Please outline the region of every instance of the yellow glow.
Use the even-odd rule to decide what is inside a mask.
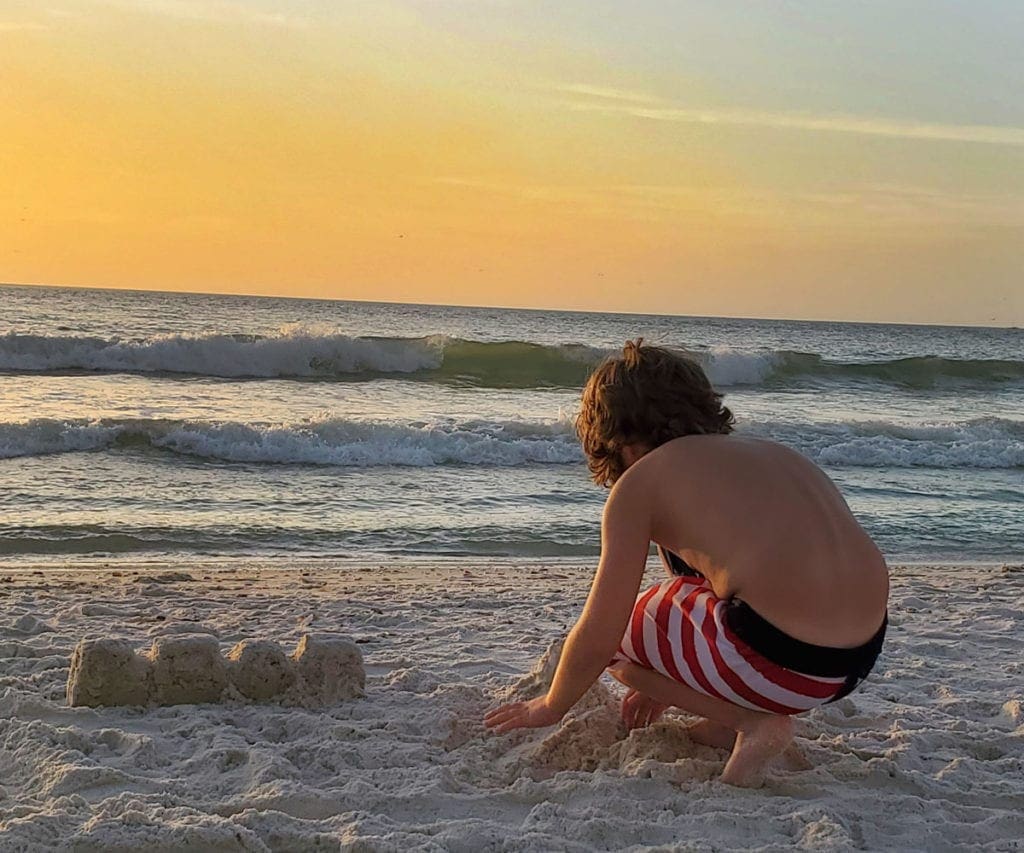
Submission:
[[[1024,211],[1019,198],[992,192],[990,179],[975,189],[934,186],[950,157],[969,175],[1015,156],[1012,133],[1001,152],[979,141],[953,152],[928,134],[958,131],[918,129],[905,141],[896,122],[871,139],[854,120],[831,132],[743,116],[702,123],[674,113],[623,71],[620,87],[572,82],[610,77],[597,57],[563,55],[543,44],[516,65],[482,46],[425,29],[415,14],[387,4],[336,15],[315,26],[280,15],[242,15],[240,4],[156,3],[165,14],[143,14],[134,3],[73,5],[64,15],[38,18],[28,5],[0,30],[0,171],[0,281],[431,302],[715,314],[1018,323],[1024,321],[1018,245]],[[927,164],[918,155],[921,145],[938,154]]]

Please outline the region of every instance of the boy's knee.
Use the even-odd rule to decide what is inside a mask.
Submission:
[[[622,677],[625,667],[635,664],[625,653],[621,647],[606,666],[606,672],[618,681],[622,682]]]
[[[645,668],[632,661],[624,659],[620,659],[607,668],[608,673],[619,682],[629,687],[635,687],[636,673],[644,671]]]

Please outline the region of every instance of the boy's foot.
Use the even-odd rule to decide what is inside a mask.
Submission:
[[[790,717],[777,715],[759,715],[756,719],[738,732],[734,749],[721,776],[723,782],[742,787],[757,787],[763,783],[765,769],[772,760],[787,750],[793,742],[793,725]]]
[[[736,732],[727,726],[705,719],[686,727],[686,732],[689,738],[695,742],[715,748],[732,750],[736,740]],[[809,770],[813,766],[799,745],[794,741],[784,750],[778,758],[780,765],[785,769],[791,771]]]

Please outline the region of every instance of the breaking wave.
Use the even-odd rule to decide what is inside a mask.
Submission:
[[[374,423],[326,417],[295,424],[264,425],[229,422],[180,421],[156,419],[108,419],[93,421],[62,421],[48,418],[0,426],[0,458],[104,450],[152,449],[229,462],[357,467],[463,465],[515,466],[534,463],[559,464],[579,462],[579,448],[568,422],[471,421],[460,423],[418,424]]]
[[[908,426],[878,421],[860,421],[810,424],[777,422],[753,422],[746,425],[744,431],[773,439],[800,451],[819,464],[828,467],[975,469],[1011,469],[1024,467],[1024,421],[995,418],[980,418],[956,423]]]
[[[380,423],[326,417],[292,424],[263,425],[234,422],[181,421],[157,419],[106,419],[93,421],[44,419],[0,425],[0,458],[97,451],[153,450],[224,462],[359,467],[459,465],[509,467],[534,464],[547,465],[580,464],[583,458],[570,421],[448,421],[436,423]],[[1024,467],[1024,421],[982,418],[958,423],[908,426],[876,421],[857,421],[833,423],[741,422],[740,432],[778,440],[828,467],[857,467],[1007,469]]]
[[[913,388],[930,388],[943,383],[964,383],[974,385],[990,385],[1024,381],[1024,361],[988,359],[957,359],[935,356],[921,356],[871,362],[843,362],[829,361],[816,354],[783,351],[773,354],[771,374],[781,380],[791,377],[818,377],[830,379],[866,380]]]
[[[330,381],[358,381],[391,376],[424,381],[498,388],[581,387],[589,373],[611,350],[578,344],[546,345],[523,341],[481,342],[439,335],[418,338],[356,337],[292,325],[273,335],[166,335],[137,341],[94,337],[9,334],[0,336],[0,372],[82,372],[171,374],[239,379],[282,378]],[[706,368],[712,382],[721,387],[760,385],[779,386],[806,381],[858,381],[924,388],[946,383],[985,385],[1024,381],[1024,361],[945,358],[930,356],[868,362],[830,361],[817,354],[792,351],[752,352],[726,346],[691,352]]]

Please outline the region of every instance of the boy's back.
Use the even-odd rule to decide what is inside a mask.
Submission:
[[[615,488],[638,513],[648,513],[652,538],[705,576],[719,598],[739,598],[781,630],[804,642],[833,647],[856,647],[874,635],[884,616],[888,589],[887,569],[881,553],[856,521],[839,492],[825,474],[802,455],[774,442],[730,435],[699,435],[677,438],[647,453],[622,476]]]

